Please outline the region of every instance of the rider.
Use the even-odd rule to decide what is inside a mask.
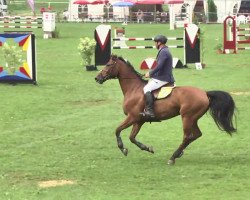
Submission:
[[[166,47],[167,39],[164,35],[157,35],[154,39],[155,45],[158,50],[159,50],[157,56],[156,61],[157,59],[157,64],[155,68],[146,73],[145,76],[147,78],[151,78],[143,89],[145,98],[146,108],[142,115],[147,118],[154,118],[155,116],[153,107],[154,103],[154,98],[151,92],[169,83],[170,84],[174,84],[175,80],[172,73],[172,56],[167,46]]]

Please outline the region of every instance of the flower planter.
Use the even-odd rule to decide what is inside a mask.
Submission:
[[[86,71],[97,71],[97,67],[94,65],[86,65]]]
[[[217,49],[217,54],[223,54],[223,50],[219,49]]]
[[[82,63],[86,68],[87,71],[96,71],[97,69],[98,68],[94,65],[90,65],[91,61],[92,61],[92,57],[95,51],[95,48],[96,44],[95,39],[91,39],[87,37],[83,37],[85,38],[80,38],[80,42],[78,46],[78,50],[80,55],[81,55],[82,59]]]

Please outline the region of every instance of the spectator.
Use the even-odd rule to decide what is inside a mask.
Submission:
[[[63,15],[63,19],[67,21],[69,17],[69,13],[68,10],[64,10]]]
[[[46,12],[46,10],[43,6],[40,10],[40,13],[43,14],[43,12]]]
[[[156,11],[156,20],[155,18],[156,22],[157,23],[161,21],[161,13],[158,11]]]
[[[143,22],[142,23],[144,22],[143,17],[144,14],[143,14],[142,10],[139,9],[136,15],[137,17],[137,23]]]
[[[161,20],[162,22],[166,22],[167,20],[167,12],[162,12],[161,15]]]

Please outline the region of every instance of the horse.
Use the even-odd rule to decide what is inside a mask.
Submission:
[[[209,110],[211,115],[219,129],[231,135],[237,131],[234,124],[234,120],[236,121],[235,111],[236,109],[235,103],[231,95],[224,91],[205,91],[196,87],[184,86],[174,87],[174,88],[169,96],[163,99],[155,100],[154,109],[156,117],[155,121],[160,121],[169,119],[180,115],[182,120],[184,134],[182,143],[172,155],[168,161],[169,166],[175,164],[175,160],[183,155],[185,147],[203,135],[197,123],[200,118]],[[143,89],[147,82],[143,77],[143,75],[136,71],[129,61],[126,61],[121,57],[115,55],[111,55],[110,59],[103,69],[99,72],[95,78],[97,83],[101,84],[110,79],[118,79],[124,97],[123,106],[123,110],[126,117],[124,121],[117,127],[115,133],[117,141],[118,147],[126,157],[129,149],[125,148],[120,135],[122,130],[132,126],[132,129],[129,137],[130,141],[136,145],[142,150],[154,153],[153,148],[142,143],[135,139],[144,123],[150,121],[139,114],[144,110],[145,104]]]

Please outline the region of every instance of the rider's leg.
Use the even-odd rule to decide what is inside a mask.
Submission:
[[[146,108],[144,112],[145,117],[147,117],[154,118],[155,116],[153,107],[154,105],[154,98],[151,92],[147,91],[149,92],[147,92],[144,94],[145,102],[145,108]]]
[[[154,90],[155,90],[166,84],[166,82],[163,82],[155,79],[151,79],[148,83],[143,89],[144,93],[146,107],[145,105],[146,110],[142,113],[141,114],[145,117],[154,118],[155,116],[153,106],[154,108],[154,98],[151,92]]]

